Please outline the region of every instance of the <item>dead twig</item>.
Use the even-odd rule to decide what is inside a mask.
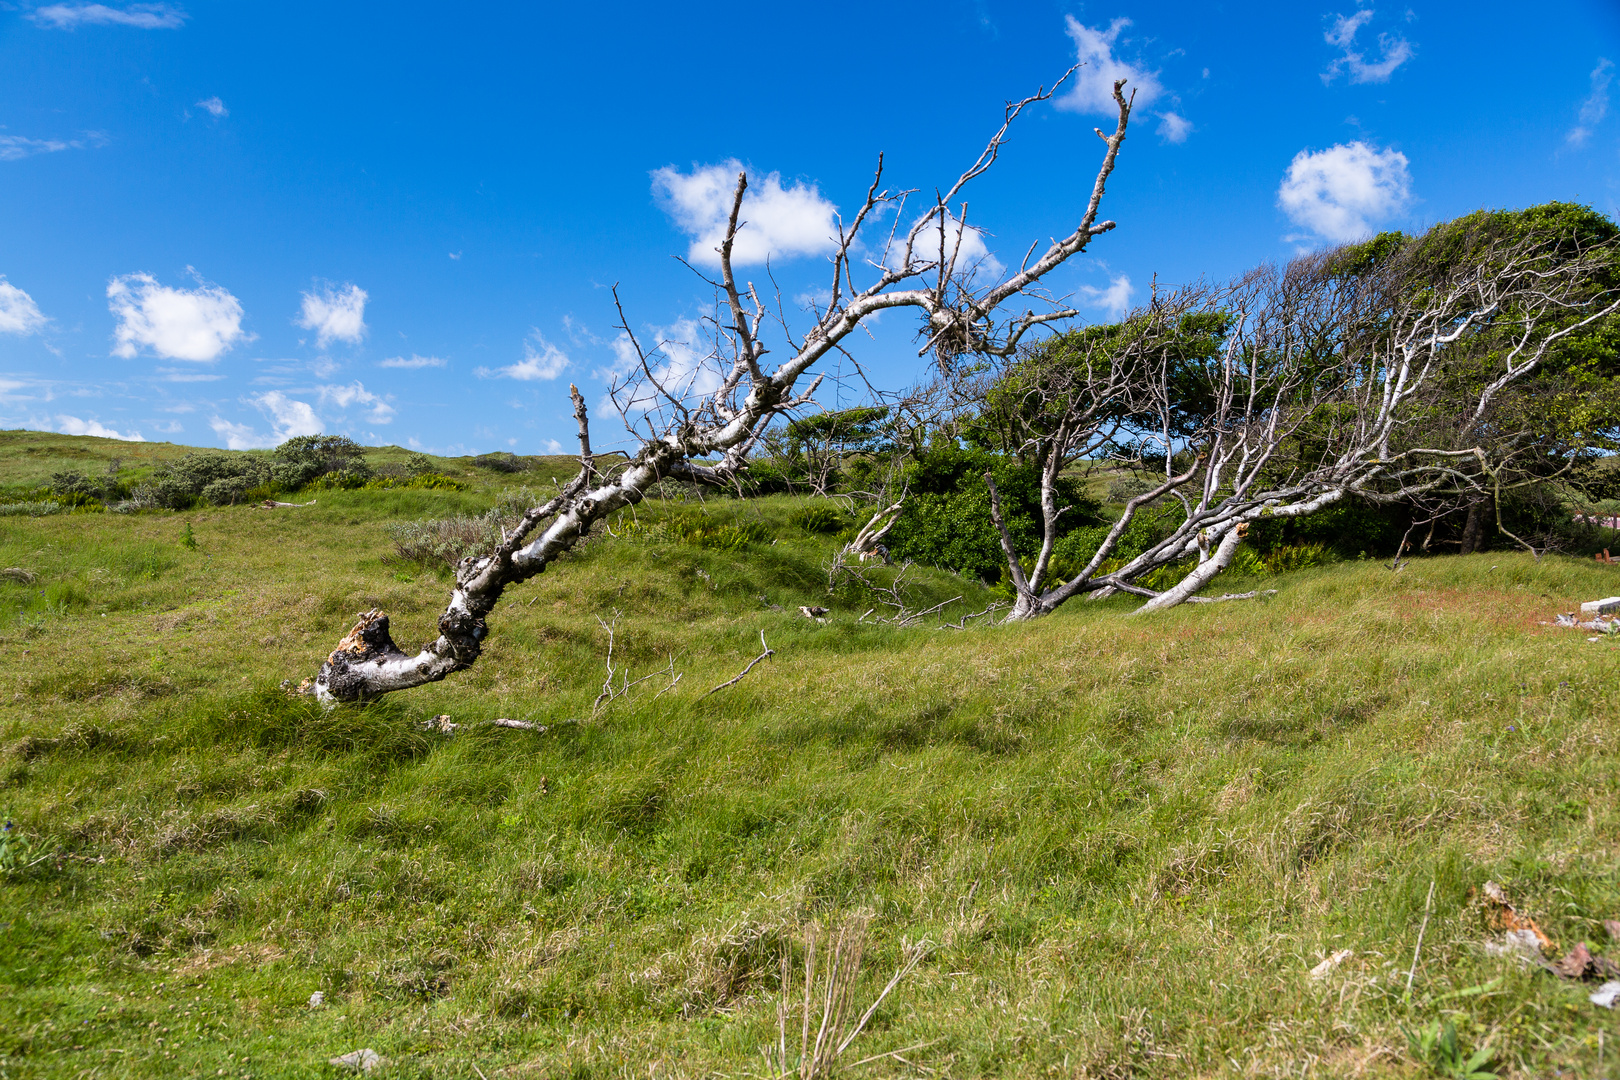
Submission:
[[[760,662],[774,655],[774,650],[770,649],[766,643],[763,630],[760,634],[761,644],[763,649],[762,653],[755,658],[735,677],[713,688],[697,700],[701,700],[721,690],[736,684],[740,681]]]
[[[938,629],[950,629],[963,630],[967,628],[967,623],[971,620],[983,617],[1010,606],[1006,601],[993,601],[984,609],[975,613],[965,614],[955,623],[942,624]],[[991,619],[992,625],[995,620]]]

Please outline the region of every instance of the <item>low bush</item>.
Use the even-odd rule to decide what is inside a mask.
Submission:
[[[644,542],[684,543],[703,548],[724,551],[738,551],[750,544],[771,540],[770,530],[758,522],[726,523],[675,519],[655,522],[628,521],[614,527],[613,534],[621,539]]]
[[[817,501],[803,504],[790,512],[787,519],[789,524],[811,534],[828,534],[837,533],[849,526],[848,518],[829,502]]]
[[[478,517],[460,515],[448,518],[396,523],[385,526],[385,531],[394,542],[396,558],[401,561],[429,566],[442,565],[454,567],[466,556],[490,552],[500,541],[504,516],[498,508]]]
[[[519,473],[529,471],[531,467],[528,462],[509,452],[494,452],[476,456],[471,463],[478,467],[501,473]]]

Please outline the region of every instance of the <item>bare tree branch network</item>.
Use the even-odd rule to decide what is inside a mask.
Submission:
[[[1517,456],[1544,453],[1544,445],[1499,406],[1506,390],[1531,376],[1571,336],[1620,310],[1620,297],[1595,284],[1615,257],[1614,243],[1544,232],[1513,237],[1486,231],[1449,238],[1460,252],[1439,271],[1421,237],[1374,271],[1350,272],[1345,250],[1329,250],[1260,269],[1224,286],[1198,285],[1162,293],[1117,326],[1074,330],[994,365],[962,392],[974,401],[981,436],[1041,467],[1042,545],[1032,561],[1015,550],[992,479],[986,477],[1016,599],[1008,619],[1041,617],[1076,595],[1136,594],[1145,598],[1140,612],[1163,610],[1195,598],[1232,560],[1249,524],[1268,518],[1304,517],[1351,497],[1421,506],[1453,499],[1494,500],[1515,483],[1509,470]],[[1123,462],[1150,476],[1151,488],[1131,499],[1084,566],[1060,579],[1050,573],[1059,520],[1058,479],[1067,471]],[[1151,507],[1170,509],[1168,534],[1132,558],[1114,558],[1126,530]],[[1177,582],[1155,591],[1140,582],[1156,570],[1188,564]]]
[[[640,501],[650,487],[665,477],[723,488],[732,484],[772,419],[809,404],[819,379],[813,370],[866,321],[884,310],[910,308],[922,316],[928,343],[944,367],[962,353],[1011,356],[1030,329],[1076,313],[1059,307],[1041,288],[1042,279],[1116,225],[1098,216],[1132,113],[1122,80],[1114,85],[1117,122],[1111,135],[1100,131],[1105,147],[1084,207],[1071,230],[1003,279],[981,286],[978,268],[958,265],[965,225],[965,207],[958,201],[967,186],[994,165],[1015,120],[1029,107],[1052,97],[1072,69],[1057,84],[1006,106],[1002,123],[974,162],[908,227],[902,226],[908,192],[884,188],[882,159],[854,219],[838,224],[827,302],[812,312],[813,324],[798,332],[733,270],[733,252],[749,177],[739,174],[727,228],[718,250],[720,307],[705,362],[696,370],[677,370],[658,345],[644,346],[620,307],[620,325],[637,355],[636,369],[609,392],[622,415],[635,420],[640,446],[628,460],[606,466],[592,453],[586,400],[571,386],[580,448],[580,470],[550,501],[530,508],[491,553],[462,560],[435,638],[412,655],[394,644],[385,612],[368,611],[326,659],[312,690],[324,703],[365,700],[443,679],[476,663],[490,630],[487,619],[507,589],[541,573],[610,513]],[[865,237],[886,213],[894,216],[887,237],[873,245]],[[1040,306],[1009,317],[1002,311],[1015,301]],[[783,357],[772,367],[766,360],[773,350]]]

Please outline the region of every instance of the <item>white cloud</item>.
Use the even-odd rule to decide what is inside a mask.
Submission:
[[[36,332],[44,327],[47,320],[29,294],[6,281],[5,276],[0,274],[0,333],[26,335]]]
[[[134,442],[142,442],[146,441],[138,431],[132,431],[126,434],[103,426],[100,422],[93,419],[87,420],[69,415],[58,415],[59,429],[62,434],[89,436]]]
[[[114,334],[118,343],[112,354],[132,359],[143,346],[162,358],[196,361],[212,361],[239,341],[253,339],[240,328],[244,312],[239,301],[225,289],[198,280],[198,287],[190,290],[161,286],[150,274],[136,273],[113,278],[106,289],[110,310],[120,320]]]
[[[1294,158],[1278,191],[1278,203],[1291,220],[1328,240],[1346,242],[1361,239],[1373,230],[1371,223],[1386,219],[1402,211],[1411,199],[1408,159],[1397,150],[1378,150],[1359,140],[1313,153],[1303,150]]]
[[[434,356],[422,356],[413,354],[408,358],[402,356],[389,358],[379,361],[379,366],[384,368],[407,369],[412,370],[433,367],[445,367],[447,360]]]
[[[351,283],[335,289],[329,285],[302,294],[301,313],[295,324],[302,328],[317,331],[316,348],[325,348],[333,339],[357,345],[364,336],[367,328],[363,319],[365,305],[369,297],[367,292]]]
[[[177,434],[183,432],[184,428],[182,424],[177,420],[171,420],[154,424],[156,430],[161,433],[172,434]]]
[[[183,10],[167,4],[133,4],[123,8],[116,8],[97,3],[81,4],[58,3],[38,8],[29,15],[30,20],[44,27],[72,30],[82,25],[120,25],[143,29],[179,29],[187,17]]]
[[[558,348],[547,341],[537,328],[531,332],[531,339],[525,341],[525,359],[515,364],[492,370],[486,367],[479,367],[475,372],[480,378],[503,377],[523,381],[548,381],[558,378],[570,365],[570,359]]]
[[[80,142],[45,139],[33,139],[20,136],[0,135],[0,161],[16,161],[36,154],[57,152],[81,146]]]
[[[1129,277],[1123,274],[1117,277],[1110,277],[1110,284],[1106,289],[1088,285],[1081,286],[1079,292],[1086,297],[1086,305],[1104,310],[1114,322],[1123,319],[1128,310],[1133,290]]]
[[[217,435],[225,439],[229,449],[236,450],[256,449],[272,447],[279,444],[272,436],[261,435],[248,425],[235,424],[216,416],[210,420],[210,425]]]
[[[280,391],[271,391],[246,400],[261,410],[272,423],[272,432],[265,436],[249,426],[230,422],[216,415],[210,421],[210,425],[217,435],[226,439],[228,448],[235,450],[273,447],[295,436],[322,434],[325,426],[308,403],[289,398]]]
[[[1375,14],[1374,9],[1364,8],[1350,16],[1334,15],[1332,24],[1324,36],[1326,42],[1341,50],[1341,56],[1335,59],[1321,76],[1324,84],[1331,83],[1341,72],[1348,71],[1350,83],[1357,84],[1387,82],[1395,70],[1415,55],[1411,43],[1399,35],[1384,33],[1378,34],[1378,44],[1383,56],[1375,62],[1368,62],[1364,52],[1357,50],[1355,39],[1360,30]]]
[[[346,386],[334,385],[324,385],[317,388],[322,405],[330,403],[343,410],[356,406],[369,409],[367,421],[374,424],[385,424],[391,422],[396,412],[385,397],[368,392],[358,380]]]
[[[1579,124],[1569,132],[1566,138],[1570,145],[1578,147],[1584,144],[1589,137],[1592,129],[1606,117],[1609,104],[1608,90],[1611,80],[1611,70],[1614,65],[1606,58],[1601,58],[1590,74],[1591,93],[1583,103],[1578,114]]]
[[[763,263],[768,258],[820,254],[836,247],[836,206],[821,196],[816,186],[797,183],[784,188],[779,174],[773,172],[761,178],[751,174],[741,210],[739,230],[733,246],[732,263],[737,266]],[[681,231],[693,238],[687,257],[696,264],[719,265],[718,249],[725,236],[738,174],[746,170],[734,159],[718,165],[695,167],[690,175],[681,173],[671,166],[653,172],[653,194]]]
[[[545,453],[552,455],[558,455],[564,453],[564,448],[562,443],[555,439],[547,439],[544,445]]]
[[[190,370],[167,368],[157,368],[156,372],[165,382],[182,383],[218,381],[224,379],[225,375]]]
[[[1161,122],[1157,129],[1157,133],[1169,143],[1179,144],[1185,141],[1194,128],[1191,122],[1173,111],[1156,114]]]
[[[229,111],[220,97],[214,96],[194,103],[199,107],[204,109],[216,118],[223,118],[229,116]]]
[[[1129,18],[1116,18],[1105,30],[1087,27],[1072,16],[1066,16],[1067,32],[1075,43],[1078,61],[1083,65],[1076,74],[1074,90],[1055,101],[1059,108],[1082,113],[1098,113],[1111,116],[1117,115],[1117,106],[1113,98],[1113,85],[1116,80],[1127,79],[1129,84],[1123,90],[1128,99],[1132,88],[1136,93],[1134,105],[1145,106],[1164,91],[1156,74],[1115,56],[1113,51],[1121,31],[1133,24]]]

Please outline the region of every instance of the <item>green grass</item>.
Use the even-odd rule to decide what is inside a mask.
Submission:
[[[1616,1076],[1616,1017],[1549,975],[1489,956],[1474,889],[1497,879],[1559,944],[1620,956],[1599,921],[1620,916],[1615,692],[1620,643],[1538,625],[1583,600],[1620,592],[1612,567],[1504,553],[1414,561],[1398,574],[1372,563],[1343,564],[1267,579],[1273,598],[1131,618],[1126,600],[1072,604],[1039,623],[959,632],[856,625],[871,600],[850,587],[828,598],[822,564],[834,541],[788,524],[800,504],[787,498],[644,506],[640,519],[760,526],[777,539],[725,550],[665,539],[681,529],[597,539],[507,596],[475,669],[374,706],[324,712],[278,688],[312,673],[361,609],[383,606],[406,646],[428,637],[447,593],[443,570],[391,561],[386,522],[484,511],[516,481],[448,462],[468,492],[329,492],[313,508],[0,519],[0,564],[36,572],[34,584],[0,583],[0,809],[36,866],[0,875],[0,1076],[323,1076],[328,1057],[370,1046],[393,1061],[384,1076],[759,1076],[775,1038],[780,950],[798,950],[807,926],[869,912],[872,937],[858,1001],[874,997],[910,942],[929,941],[929,956],[881,1007],[847,1060],[927,1042],[905,1059],[949,1076],[1432,1076],[1405,1037],[1453,1024],[1464,1059],[1488,1043],[1499,1076]],[[676,690],[655,679],[593,713],[615,611],[617,658],[636,678],[675,660]],[[917,574],[916,607],[963,595],[949,619],[988,602],[980,586],[931,569]],[[776,654],[734,687],[702,698],[758,654],[761,631]],[[1435,896],[1409,996],[1405,988],[1431,882]],[[851,1075],[930,1075],[885,1058]],[[548,724],[544,734],[481,726],[496,716]],[[1355,952],[1321,982],[1306,974],[1325,954]],[[421,728],[438,713],[464,725],[452,738]],[[824,626],[794,613],[811,602],[834,609]]]

